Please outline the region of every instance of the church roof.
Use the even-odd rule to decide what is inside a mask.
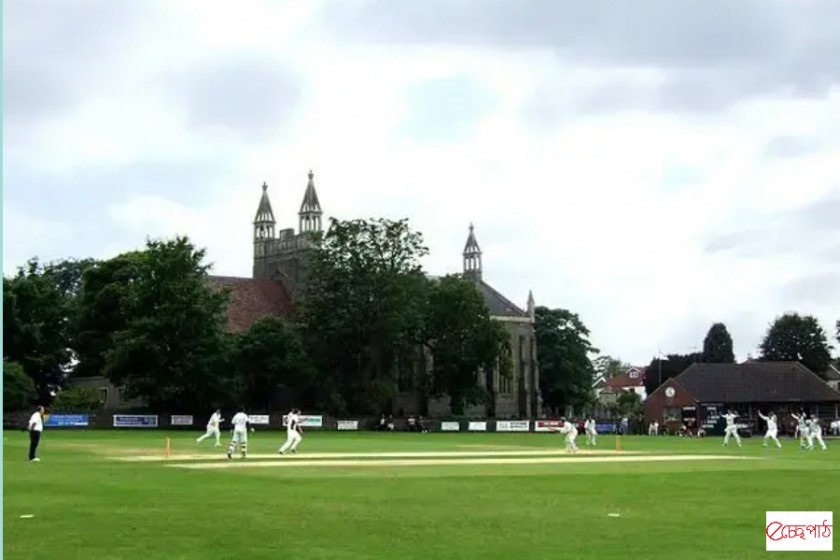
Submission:
[[[249,278],[218,276],[210,276],[209,280],[212,286],[221,289],[226,288],[230,290],[230,301],[228,307],[228,332],[239,332],[247,329],[261,318],[272,316],[288,316],[292,308],[291,298],[281,283],[270,280],[257,280]]]
[[[300,209],[300,213],[304,214],[307,213],[321,213],[322,211],[314,183],[314,174],[311,169],[308,174],[308,181],[303,200]]]
[[[491,315],[495,316],[514,317],[528,317],[528,314],[488,284],[483,281],[478,281],[477,285],[484,298],[484,300],[489,310]]]

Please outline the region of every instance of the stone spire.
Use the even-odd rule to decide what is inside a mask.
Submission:
[[[254,238],[255,242],[274,238],[275,234],[275,228],[276,222],[267,192],[268,187],[265,181],[262,186],[262,194],[254,221]]]
[[[463,268],[465,276],[472,278],[473,280],[480,281],[482,277],[482,253],[475,236],[474,231],[474,225],[471,223],[469,227],[469,235],[463,253]]]
[[[531,322],[535,322],[535,302],[533,293],[530,289],[529,291],[527,303],[527,311],[530,318]]]
[[[303,200],[299,212],[299,227],[300,233],[318,232],[322,230],[322,211],[314,183],[314,174],[311,169],[308,174],[308,182]]]

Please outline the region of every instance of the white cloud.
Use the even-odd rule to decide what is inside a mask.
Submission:
[[[7,186],[4,271],[9,272],[31,254],[62,255],[62,237],[80,228],[102,232],[87,236],[78,256],[105,256],[141,245],[146,236],[187,235],[206,248],[218,274],[250,275],[251,225],[262,181],[267,181],[280,226],[294,226],[308,171],[312,167],[326,213],[340,217],[407,216],[425,235],[432,252],[426,266],[435,273],[458,271],[468,223],[475,222],[489,281],[522,306],[530,288],[540,304],[578,311],[603,351],[643,365],[656,351],[683,352],[699,346],[712,321],[728,322],[741,357],[753,349],[770,319],[790,305],[817,314],[827,328],[837,319],[837,308],[781,295],[784,287],[816,271],[839,271],[837,263],[815,262],[808,255],[773,252],[752,258],[706,250],[713,237],[762,227],[778,213],[800,209],[840,191],[840,142],[836,140],[838,98],[749,99],[712,115],[686,115],[644,103],[644,92],[663,84],[669,70],[651,67],[590,68],[545,52],[451,47],[376,47],[344,44],[318,26],[311,3],[251,3],[243,7],[220,3],[212,8],[205,3],[163,4],[156,25],[111,68],[106,80],[77,107],[40,125],[36,134],[10,149],[8,165],[24,177],[28,169],[44,168],[68,176],[98,168],[118,171],[129,164],[142,175],[143,162],[225,162],[227,174],[188,186],[192,199],[165,192],[102,184],[103,201],[89,195],[84,202],[99,210],[96,222],[76,223],[70,212],[59,226],[43,217],[24,195],[27,184]],[[298,99],[288,101],[292,124],[257,139],[242,139],[223,130],[192,127],[184,109],[166,90],[175,76],[187,81],[216,60],[267,60],[300,75]],[[474,108],[489,107],[464,121],[468,135],[425,141],[402,129],[414,110],[408,94],[418,85],[460,76],[477,83],[493,103],[475,97]],[[547,92],[564,118],[539,124],[524,115],[534,93]],[[807,138],[814,148],[790,158],[767,158],[767,145],[777,137]],[[632,105],[587,112],[583,97],[611,103],[624,92],[609,89],[614,83],[631,84],[638,97]],[[235,85],[251,93],[264,87],[256,69],[253,78]]]

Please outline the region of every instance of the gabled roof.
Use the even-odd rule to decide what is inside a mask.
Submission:
[[[828,402],[840,402],[840,394],[812,372],[798,362],[768,362],[757,361],[741,364],[694,363],[681,374],[674,379],[699,402],[717,403]]]
[[[527,313],[509,300],[499,292],[483,281],[480,280],[476,283],[492,316],[514,317],[530,317]]]
[[[830,364],[828,369],[825,375],[826,380],[831,381],[840,381],[840,370],[835,364]]]
[[[257,280],[249,278],[214,276],[208,276],[211,285],[220,289],[227,287],[230,291],[230,299],[228,307],[228,331],[233,332],[239,332],[247,329],[261,318],[269,316],[288,316],[292,308],[291,299],[282,284],[269,280]]]
[[[613,388],[618,388],[639,387],[644,386],[645,374],[645,367],[632,367],[625,372],[608,380],[607,385]]]

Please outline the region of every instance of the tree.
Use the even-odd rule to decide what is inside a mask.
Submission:
[[[81,261],[67,260],[44,264],[33,258],[11,278],[4,277],[3,292],[4,315],[3,319],[4,357],[21,365],[26,373],[33,379],[42,402],[48,402],[52,392],[64,384],[73,356],[78,291],[82,274],[92,261]]]
[[[56,396],[52,404],[51,408],[56,411],[69,412],[92,412],[100,409],[103,405],[97,390],[91,387],[69,387],[59,391]]]
[[[838,320],[836,324],[836,330],[835,337],[837,340],[839,344],[840,342],[840,320]]]
[[[78,363],[72,372],[75,377],[102,376],[105,370],[107,352],[113,348],[113,341],[115,334],[127,328],[130,317],[127,312],[133,287],[141,279],[148,255],[143,251],[131,251],[92,265],[84,271],[79,298],[76,326],[75,347]]]
[[[821,377],[825,375],[831,360],[830,347],[828,343],[826,334],[815,317],[796,313],[788,313],[776,318],[770,326],[760,346],[762,361],[799,361],[807,368]]]
[[[148,240],[145,251],[118,256],[116,263],[107,263],[101,268],[114,274],[97,278],[106,282],[88,284],[89,277],[96,277],[96,272],[86,275],[83,290],[92,298],[84,302],[94,307],[82,310],[88,333],[107,333],[109,328],[116,328],[112,335],[105,337],[100,348],[104,352],[103,373],[112,383],[123,388],[127,397],[144,399],[153,410],[188,410],[214,402],[226,387],[222,381],[227,294],[213,290],[208,282],[203,250],[196,250],[186,237],[179,237],[168,241]]]
[[[703,353],[691,353],[689,354],[670,354],[665,358],[654,358],[646,369],[645,378],[645,387],[647,395],[651,394],[663,383],[670,378],[678,376],[694,363],[699,363],[703,361]]]
[[[491,396],[479,383],[481,372],[491,374],[497,370],[500,375],[509,377],[512,373],[512,362],[510,357],[508,335],[502,324],[492,319],[482,295],[474,282],[459,275],[448,275],[431,282],[426,318],[425,339],[432,361],[432,374],[429,393],[433,396],[449,395],[451,411],[456,415],[462,415],[467,405],[484,402]]]
[[[735,363],[735,358],[733,348],[733,341],[726,327],[723,323],[715,323],[710,328],[704,340],[702,358],[702,362],[713,363]]]
[[[616,410],[618,414],[623,416],[634,417],[640,414],[642,410],[642,405],[641,396],[634,391],[623,391],[618,397],[616,401]]]
[[[280,317],[266,317],[256,322],[246,331],[237,335],[233,343],[231,366],[236,373],[241,401],[260,410],[271,410],[295,405],[304,406],[299,400],[311,383],[313,373],[307,358],[301,337],[294,325]]]
[[[632,365],[617,358],[607,355],[601,355],[593,360],[593,364],[596,376],[603,376],[606,380],[624,373],[630,369]]]
[[[299,318],[304,328],[308,350],[318,361],[322,404],[333,412],[376,413],[381,411],[395,392],[396,382],[394,374],[398,364],[416,354],[422,335],[428,282],[420,265],[420,259],[427,254],[421,234],[410,230],[407,220],[393,221],[384,219],[341,221],[333,219],[325,235],[314,238],[315,246],[308,263],[307,286],[299,306]]]
[[[564,309],[550,309],[540,306],[535,309],[536,321],[535,328],[540,374],[540,387],[545,405],[557,414],[568,405],[577,410],[582,410],[591,404],[593,399],[592,384],[595,370],[589,356],[598,352],[589,341],[590,332],[576,314]]]
[[[3,408],[7,411],[19,411],[30,407],[38,400],[38,394],[34,382],[25,372],[22,366],[19,363],[3,360]]]

